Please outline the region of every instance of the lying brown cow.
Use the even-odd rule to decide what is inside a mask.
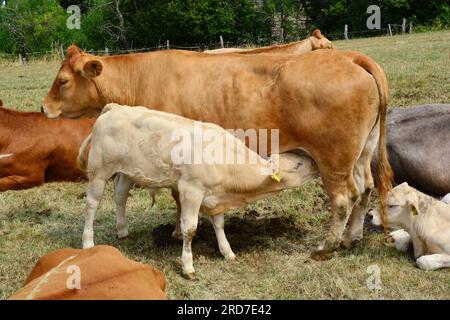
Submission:
[[[72,120],[68,119],[53,120],[46,118],[42,113],[20,112],[1,107],[4,104],[0,101],[0,191],[25,189],[41,185],[45,182],[60,181],[77,181],[85,179],[85,175],[77,166],[76,160],[79,148],[82,142],[89,134],[95,120],[89,119]]]
[[[98,115],[105,105],[111,102],[132,106],[140,105],[158,110],[176,114],[195,120],[214,123],[228,129],[279,129],[279,153],[302,148],[317,162],[323,183],[331,199],[332,215],[331,228],[324,241],[318,248],[315,258],[325,258],[340,245],[349,218],[350,224],[343,244],[348,245],[362,238],[363,222],[367,204],[373,185],[370,163],[374,149],[379,139],[379,191],[383,214],[392,174],[387,160],[386,145],[387,80],[383,71],[371,58],[359,53],[334,50],[318,50],[300,55],[213,55],[195,52],[172,50],[116,56],[99,57],[83,53],[76,45],[68,48],[68,57],[63,63],[43,104],[43,110],[49,118]]]
[[[26,280],[22,289],[8,299],[13,300],[123,300],[127,299],[156,300],[167,299],[164,292],[166,284],[164,273],[151,266],[142,264],[124,257],[119,250],[109,246],[99,246],[85,250],[73,249],[65,249],[53,251],[40,259]]]
[[[313,31],[310,37],[303,40],[282,45],[277,45],[268,47],[264,47],[252,49],[236,48],[224,48],[213,50],[208,50],[204,51],[205,53],[212,54],[237,53],[242,54],[258,54],[262,53],[275,54],[300,54],[320,49],[334,49],[334,45],[325,37],[321,34],[320,30],[317,29]]]

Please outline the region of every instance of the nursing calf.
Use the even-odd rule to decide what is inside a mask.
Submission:
[[[180,218],[180,226],[183,239],[182,261],[184,274],[189,278],[193,278],[194,272],[191,243],[197,228],[199,211],[209,216],[215,230],[221,253],[227,259],[233,259],[234,255],[224,233],[224,225],[223,212],[241,207],[251,202],[276,193],[284,189],[296,187],[308,182],[318,175],[318,169],[311,158],[293,153],[285,153],[266,161],[229,132],[214,124],[198,122],[172,114],[151,110],[141,107],[131,108],[114,104],[108,104],[98,119],[91,135],[80,148],[79,161],[80,166],[86,169],[89,180],[87,191],[87,205],[85,225],[83,236],[83,248],[94,247],[93,234],[93,225],[94,215],[101,199],[107,180],[116,174],[115,199],[117,210],[117,229],[120,236],[128,232],[125,220],[125,208],[129,190],[135,183],[148,188],[169,188],[176,191],[179,196]],[[199,146],[188,143],[197,140],[195,129],[199,124],[206,135],[217,137],[216,144]],[[202,161],[190,161],[192,154],[196,158],[200,152]],[[189,154],[189,157],[180,159],[180,154]],[[212,161],[209,156],[223,156]],[[86,148],[90,143],[90,150],[88,156]]]
[[[4,104],[0,101],[0,191],[25,189],[41,185],[46,182],[63,181],[77,181],[85,179],[85,175],[78,167],[76,162],[78,151],[82,141],[87,137],[91,130],[94,120],[86,119],[75,120],[63,119],[55,120],[49,119],[41,113],[15,111],[1,107]]]
[[[411,187],[406,182],[391,190],[388,196],[388,204],[387,227],[395,229],[403,229],[391,234],[396,241],[396,247],[400,250],[405,252],[408,248],[408,244],[412,241],[417,264],[421,269],[428,270],[432,270],[445,267],[450,267],[450,205],[422,193]],[[378,210],[372,210],[370,214],[373,216],[372,223],[379,226],[381,223]]]

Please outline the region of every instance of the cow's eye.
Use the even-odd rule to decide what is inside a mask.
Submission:
[[[60,87],[61,86],[65,85],[65,84],[69,81],[65,79],[60,79],[59,82]]]
[[[388,205],[389,209],[393,209],[398,207],[398,205],[389,205],[389,207]]]

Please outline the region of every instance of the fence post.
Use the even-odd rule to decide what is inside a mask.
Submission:
[[[105,48],[105,55],[108,56],[109,56],[109,50],[106,46]]]
[[[406,18],[403,18],[402,23],[402,33],[405,34],[406,32]]]
[[[65,56],[64,52],[64,48],[62,44],[60,46],[60,56],[62,61],[64,60]]]
[[[167,41],[166,46],[169,51],[170,48],[170,43],[168,39]]]
[[[410,22],[409,27],[409,33],[412,34],[413,28],[413,24],[414,23]]]
[[[220,37],[221,48],[224,48],[224,42],[222,34]]]
[[[345,40],[349,40],[348,35],[348,26],[349,25],[345,24],[344,33],[344,38]]]
[[[23,54],[19,54],[19,59],[22,65],[26,65],[27,63],[26,58],[23,56],[21,55]]]
[[[392,33],[391,24],[388,24],[388,27],[390,36],[392,36]]]

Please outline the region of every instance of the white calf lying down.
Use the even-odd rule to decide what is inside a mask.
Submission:
[[[233,259],[234,255],[225,236],[224,227],[223,212],[244,206],[248,203],[271,195],[285,189],[299,186],[315,178],[318,174],[318,168],[311,158],[293,153],[280,154],[278,161],[265,160],[249,149],[238,139],[219,126],[208,123],[201,123],[172,114],[147,109],[143,107],[130,107],[108,104],[95,124],[92,133],[80,148],[79,159],[80,166],[86,169],[89,180],[87,191],[87,205],[85,225],[83,236],[83,248],[94,247],[93,234],[93,222],[95,213],[104,191],[106,181],[117,173],[115,193],[115,200],[117,208],[117,227],[119,236],[128,233],[125,218],[125,207],[130,189],[135,183],[148,188],[170,188],[178,193],[179,205],[181,209],[180,224],[183,241],[182,257],[183,273],[190,279],[194,273],[191,243],[197,227],[199,211],[209,216],[215,230],[221,253],[228,259]],[[189,140],[194,141],[194,124],[199,125],[205,130],[213,131],[223,138],[222,143],[214,152],[221,152],[228,156],[231,151],[235,157],[244,152],[246,162],[242,164],[203,164],[173,163],[174,152],[180,144],[180,140],[173,139],[174,132],[187,131]],[[278,168],[275,175],[263,175],[261,170],[273,168],[274,164]],[[255,155],[258,160],[256,164],[249,164],[248,158]],[[212,145],[204,145],[200,151],[206,152]],[[89,157],[86,149],[90,143]]]
[[[402,251],[407,251],[410,243],[413,245],[417,264],[421,269],[428,270],[433,270],[446,267],[450,267],[450,205],[422,193],[411,187],[406,182],[392,189],[389,194],[388,199],[388,206],[387,227],[394,229],[404,229],[395,231],[390,234],[396,242],[396,248]],[[369,214],[373,216],[372,223],[376,225],[381,225],[381,223],[378,210],[372,210]]]

